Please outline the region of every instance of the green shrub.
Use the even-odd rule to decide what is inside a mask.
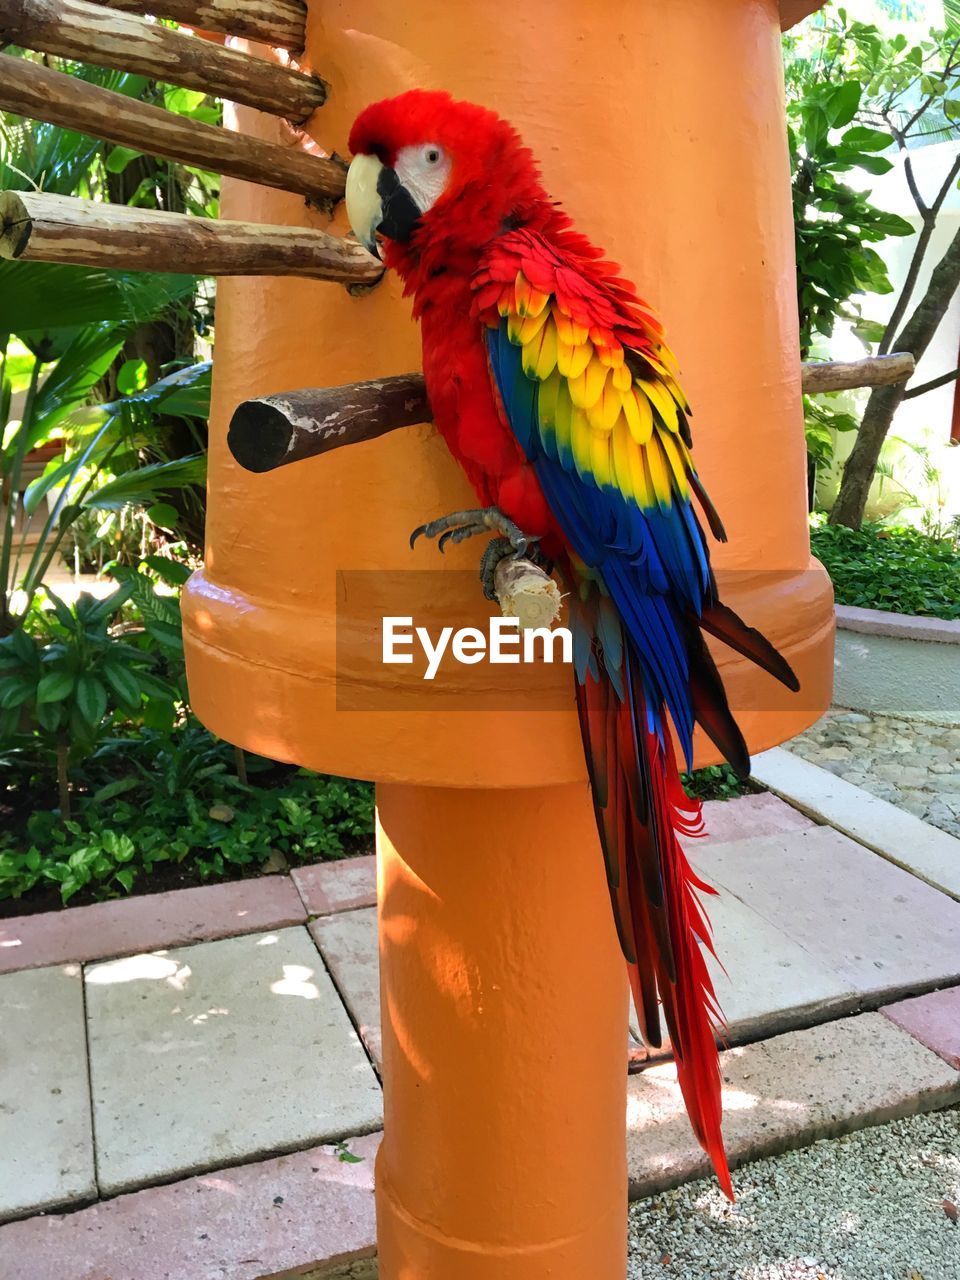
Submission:
[[[751,788],[748,782],[743,782],[728,763],[707,767],[681,775],[681,781],[688,795],[702,801],[713,800],[730,800],[750,792]]]
[[[56,885],[64,904],[82,890],[84,899],[104,899],[128,893],[152,873],[164,881],[158,888],[173,887],[173,883],[202,883],[259,873],[267,862],[273,867],[344,856],[368,846],[373,835],[373,797],[371,784],[313,774],[248,757],[247,769],[267,785],[252,785],[237,778],[235,750],[194,723],[171,733],[143,728],[135,739],[106,739],[83,765],[78,775],[84,789],[74,792],[73,817],[64,822],[58,813],[30,805],[30,777],[22,770],[20,780],[25,793],[19,819],[0,835],[0,899],[17,898],[38,887]]]
[[[812,551],[826,568],[833,582],[838,603],[914,615],[960,619],[960,550],[951,539],[936,539],[911,528],[888,528],[870,524],[857,531],[839,525],[833,526],[820,523],[823,517],[815,517],[815,526],[811,531]]]

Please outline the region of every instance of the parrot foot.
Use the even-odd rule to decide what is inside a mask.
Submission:
[[[544,568],[547,563],[537,545],[540,539],[527,535],[497,507],[457,511],[416,528],[409,539],[412,548],[421,535],[438,539],[438,548],[442,553],[448,543],[458,543],[478,534],[493,533],[500,535],[492,540],[485,550],[481,562],[480,574],[485,596],[491,600],[497,599],[494,582],[497,567],[504,558],[528,558]]]

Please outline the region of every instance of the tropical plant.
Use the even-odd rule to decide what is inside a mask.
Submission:
[[[156,657],[149,649],[125,641],[111,632],[109,624],[136,589],[130,580],[101,601],[84,592],[71,607],[48,589],[47,594],[53,609],[38,616],[39,635],[28,634],[22,627],[0,641],[0,742],[21,739],[55,761],[59,809],[62,819],[70,819],[70,766],[93,751],[114,717],[140,717],[143,703],[150,698],[172,703],[179,691],[158,675]]]
[[[946,27],[912,43],[903,32],[885,36],[873,25],[850,22],[844,9],[829,10],[817,20],[830,73],[861,86],[854,126],[879,147],[881,137],[899,153],[906,183],[918,213],[919,229],[908,270],[886,325],[866,333],[881,355],[894,350],[911,352],[918,361],[929,345],[960,282],[960,231],[955,234],[939,261],[935,263],[923,290],[918,287],[943,207],[960,174],[960,148],[934,191],[920,191],[910,148],[932,140],[960,139],[960,2],[946,0]],[[870,394],[830,517],[831,523],[858,528],[863,521],[868,495],[895,412],[905,398],[920,395],[957,377],[960,371],[950,370],[929,382],[906,389],[903,384],[875,388]],[[889,165],[885,157],[877,155],[877,160]]]
[[[35,346],[19,363],[30,368],[22,418],[0,424],[0,467],[5,505],[0,513],[0,637],[19,626],[73,523],[87,511],[115,511],[132,504],[149,508],[166,494],[203,483],[206,462],[201,451],[177,459],[153,460],[150,424],[158,412],[191,420],[206,411],[209,388],[209,365],[201,365],[178,371],[156,384],[104,404],[84,406],[93,385],[119,349],[123,326],[117,321],[84,326],[70,338],[42,381],[43,353],[55,353],[61,330],[44,330],[41,344],[29,330],[24,334]],[[62,452],[48,463],[43,474],[29,484],[24,484],[24,465],[31,450],[58,431],[62,438]],[[8,338],[0,364],[0,410],[9,404],[16,374],[7,374],[12,344]],[[164,503],[156,513],[158,522],[169,524],[178,514]],[[44,501],[49,509],[41,524],[33,519]],[[166,281],[152,283],[166,295]],[[150,277],[140,278],[139,284],[150,286]]]

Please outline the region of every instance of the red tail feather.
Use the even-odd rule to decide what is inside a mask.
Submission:
[[[655,1047],[661,1043],[659,1000],[676,1061],[679,1082],[694,1132],[713,1163],[721,1187],[732,1200],[733,1193],[721,1132],[721,1082],[715,1029],[721,1018],[702,947],[714,952],[709,925],[697,892],[715,893],[693,872],[676,834],[699,834],[703,828],[699,802],[688,798],[683,790],[672,748],[646,727],[646,711],[627,659],[628,694],[624,700],[617,696],[601,661],[599,680],[589,676],[576,692],[617,929],[628,967],[638,1017],[645,1040]]]

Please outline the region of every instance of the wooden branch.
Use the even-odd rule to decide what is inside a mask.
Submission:
[[[908,400],[925,394],[960,379],[960,367],[922,384],[908,388],[904,394],[903,399]]]
[[[802,367],[802,391],[807,394],[817,394],[870,386],[889,385],[905,381],[913,374],[915,367],[914,357],[907,351],[878,357],[870,357],[851,362],[805,362]]]
[[[83,0],[0,0],[0,43],[11,43],[25,48],[129,72],[229,99],[301,123],[326,100],[326,86],[321,79],[258,57]]]
[[[382,275],[383,266],[356,241],[313,229],[210,219],[42,193],[0,191],[0,257],[146,271],[169,271],[203,275],[296,275],[351,284],[373,285]]]
[[[113,9],[168,18],[192,28],[230,34],[293,51],[303,50],[306,15],[306,6],[303,0],[99,0],[105,5]]]
[[[235,410],[228,432],[228,445],[236,461],[247,470],[260,473],[350,444],[374,439],[392,430],[430,420],[431,415],[422,376],[412,375],[356,383],[344,386],[288,392],[246,401]]]
[[[344,190],[346,166],[338,160],[315,157],[294,146],[282,146],[189,119],[19,57],[0,53],[0,109],[81,132],[149,154],[275,188],[291,191],[316,199],[340,199]]]
[[[432,418],[422,374],[409,375],[325,389],[309,389],[243,402],[234,413],[227,440],[236,460],[249,471],[263,472],[343,446],[372,439],[397,428],[428,421]],[[908,353],[847,363],[804,363],[802,380],[803,392],[812,393],[905,380],[913,372],[913,359]]]

